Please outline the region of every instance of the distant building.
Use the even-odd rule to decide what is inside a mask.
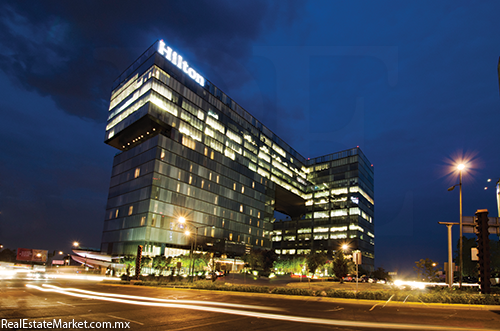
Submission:
[[[366,271],[373,271],[374,253],[374,229],[373,168],[359,148],[349,150],[309,160],[308,165],[307,180],[313,185],[308,185],[306,193],[302,196],[305,200],[304,210],[290,220],[274,221],[272,238],[273,248],[278,254],[291,255],[309,254],[313,251],[332,252],[339,250],[344,245],[348,245],[347,255],[351,255],[351,251],[358,250],[362,251],[362,264]]]
[[[230,257],[241,256],[252,248],[272,249],[272,240],[277,240],[278,223],[273,230],[273,216],[275,209],[289,215],[298,226],[296,230],[296,243],[305,242],[308,228],[312,247],[287,245],[290,239],[275,241],[277,251],[281,254],[293,254],[291,250],[323,249],[334,248],[338,240],[349,240],[362,250],[367,264],[373,265],[373,168],[358,147],[345,151],[310,160],[303,157],[204,77],[174,49],[160,40],[154,44],[116,80],[112,91],[106,130],[105,142],[119,150],[114,160],[101,246],[102,251],[112,255],[135,254],[138,245],[144,245],[143,253],[147,255],[176,255],[186,253],[196,241],[196,250],[211,251],[217,255]],[[184,233],[187,228],[192,233],[188,236]]]

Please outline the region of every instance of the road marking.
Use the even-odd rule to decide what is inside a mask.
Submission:
[[[76,306],[62,302],[58,301],[56,302],[63,305],[71,306],[72,307],[76,307]]]
[[[248,317],[243,317],[245,318],[240,318],[229,320],[215,322],[202,324],[198,325],[192,325],[180,328],[174,329],[169,329],[169,331],[179,331],[188,329],[192,329],[195,327],[199,328],[202,327],[202,328],[208,326],[225,323],[232,322],[240,320],[248,319]]]
[[[127,321],[141,325],[145,325],[144,324],[139,322],[124,318],[115,316],[113,315],[108,315],[110,314],[106,315],[113,318],[124,320]]]
[[[385,302],[385,303],[382,308],[384,308],[389,302],[393,298],[394,294]],[[378,303],[374,305],[369,311],[372,311],[375,307],[379,305],[381,303]]]

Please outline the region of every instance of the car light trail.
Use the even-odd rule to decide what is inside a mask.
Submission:
[[[52,285],[47,284],[43,284],[42,287],[52,288],[57,290],[75,292],[91,295],[106,297],[111,297],[128,299],[135,300],[154,301],[158,302],[173,303],[198,304],[210,305],[219,306],[224,306],[242,308],[246,308],[264,310],[285,310],[281,308],[246,305],[216,302],[199,301],[195,300],[177,300],[157,298],[140,296],[136,296],[119,294],[99,292],[90,291],[73,288],[62,288]]]
[[[100,281],[107,280],[120,281],[121,279],[117,277],[106,277],[100,276],[86,275],[66,274],[51,274],[53,273],[46,275],[49,277],[47,278],[64,279],[85,280]]]
[[[27,287],[39,290],[45,292],[53,292],[75,297],[122,303],[154,307],[177,308],[203,311],[244,316],[248,317],[261,318],[285,321],[336,326],[387,329],[412,330],[423,330],[446,331],[456,330],[469,331],[485,331],[490,329],[478,329],[447,326],[419,325],[407,324],[372,322],[350,321],[303,317],[246,311],[232,309],[194,305],[184,304],[178,304],[162,302],[147,302],[123,299],[102,295],[105,293],[95,292],[100,295],[91,295],[69,291],[62,288],[44,288],[34,285],[26,284]]]

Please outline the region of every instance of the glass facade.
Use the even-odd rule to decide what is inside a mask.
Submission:
[[[139,244],[144,245],[144,254],[155,255],[187,250],[193,241],[193,235],[187,237],[184,233],[186,227],[195,232],[198,249],[204,249],[231,256],[238,256],[253,248],[274,248],[282,254],[299,247],[285,246],[291,241],[290,236],[278,241],[279,222],[273,223],[274,210],[278,210],[291,216],[292,222],[286,225],[308,223],[309,234],[296,227],[294,241],[298,243],[299,237],[318,242],[318,247],[325,247],[344,235],[356,242],[366,257],[373,258],[373,168],[358,148],[345,151],[310,160],[304,158],[210,82],[203,78],[174,52],[177,63],[158,51],[166,45],[156,42],[116,80],[111,96],[105,142],[121,151],[114,158],[113,168],[102,238],[102,250],[112,254],[133,254]],[[338,225],[348,226],[346,231],[332,230]],[[187,225],[178,222],[181,216],[187,220]]]

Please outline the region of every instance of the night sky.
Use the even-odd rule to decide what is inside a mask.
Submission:
[[[447,231],[438,221],[459,222],[459,192],[446,189],[458,182],[458,174],[451,171],[455,160],[465,158],[470,161],[463,177],[463,214],[472,216],[477,209],[487,208],[492,216],[497,216],[494,185],[485,182],[490,177],[495,183],[500,176],[498,59],[500,55],[500,3],[460,1],[212,1],[98,1],[70,2],[3,1],[0,10],[0,242],[7,248],[19,247],[69,251],[71,242],[77,240],[85,247],[100,247],[100,243],[113,158],[118,151],[103,142],[112,84],[116,77],[158,39],[163,39],[179,51],[194,68],[305,157],[315,157],[358,146],[373,164],[375,171],[375,264],[388,270],[411,270],[416,260],[430,258],[442,264],[447,258]],[[458,227],[454,227],[454,240],[458,240]]]

